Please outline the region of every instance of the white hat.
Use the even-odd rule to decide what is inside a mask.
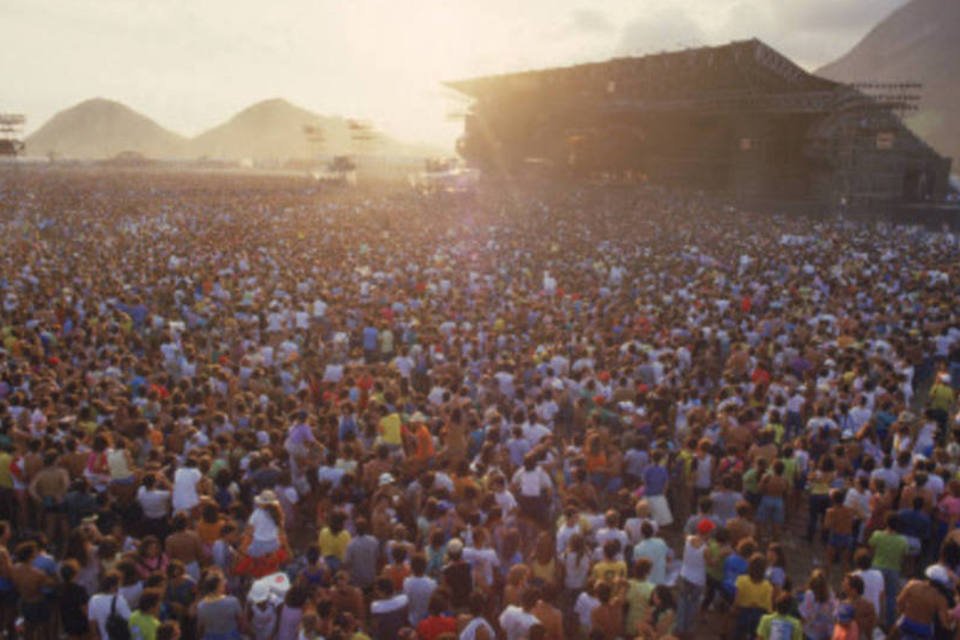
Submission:
[[[261,492],[255,499],[255,504],[260,505],[271,504],[279,502],[274,491],[268,489]]]
[[[421,412],[417,410],[410,418],[410,423],[417,424],[427,423],[427,417]]]
[[[395,480],[394,476],[388,472],[383,472],[379,477],[378,485],[382,487],[386,485],[393,484]]]
[[[951,584],[950,575],[944,567],[938,564],[935,564],[928,567],[925,572],[925,576],[930,580],[948,588]]]
[[[452,538],[447,545],[447,550],[448,554],[457,555],[461,553],[463,549],[464,545],[462,541],[458,538]]]
[[[248,601],[255,603],[260,603],[269,599],[270,595],[270,589],[269,585],[262,581],[258,581],[253,583],[248,594]]]

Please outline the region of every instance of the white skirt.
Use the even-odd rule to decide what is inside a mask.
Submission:
[[[645,497],[650,509],[650,514],[659,527],[665,527],[673,524],[673,519],[669,504],[665,496],[659,495],[657,496],[650,496]]]

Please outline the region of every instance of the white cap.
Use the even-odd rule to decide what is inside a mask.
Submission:
[[[930,580],[943,586],[950,587],[952,582],[948,572],[944,567],[938,564],[935,564],[928,567],[925,572],[925,576]]]
[[[269,599],[270,595],[270,589],[269,585],[262,581],[258,581],[253,583],[248,594],[248,601],[255,603],[260,603]]]

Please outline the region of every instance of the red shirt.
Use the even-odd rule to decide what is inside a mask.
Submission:
[[[443,633],[457,633],[457,627],[455,618],[443,616],[431,616],[422,620],[417,627],[417,631],[423,640],[434,640]]]

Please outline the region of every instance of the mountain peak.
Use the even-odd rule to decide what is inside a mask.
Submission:
[[[960,40],[955,36],[960,30],[960,3],[955,0],[912,0],[893,12],[876,26],[846,54],[816,72],[820,75],[840,82],[919,82],[923,84],[918,112],[907,118],[907,124],[943,154],[960,158],[960,78],[957,74],[957,62],[960,58]]]
[[[257,102],[243,110],[243,112],[248,112],[261,110],[278,109],[300,109],[287,100],[279,97],[275,97],[273,98],[265,99]]]
[[[83,101],[56,114],[39,129],[25,139],[28,152],[32,155],[46,155],[52,153],[65,157],[88,158],[109,158],[126,151],[134,151],[149,157],[174,157],[182,154],[185,140],[180,136],[162,127],[146,116],[117,101],[99,97]]]

